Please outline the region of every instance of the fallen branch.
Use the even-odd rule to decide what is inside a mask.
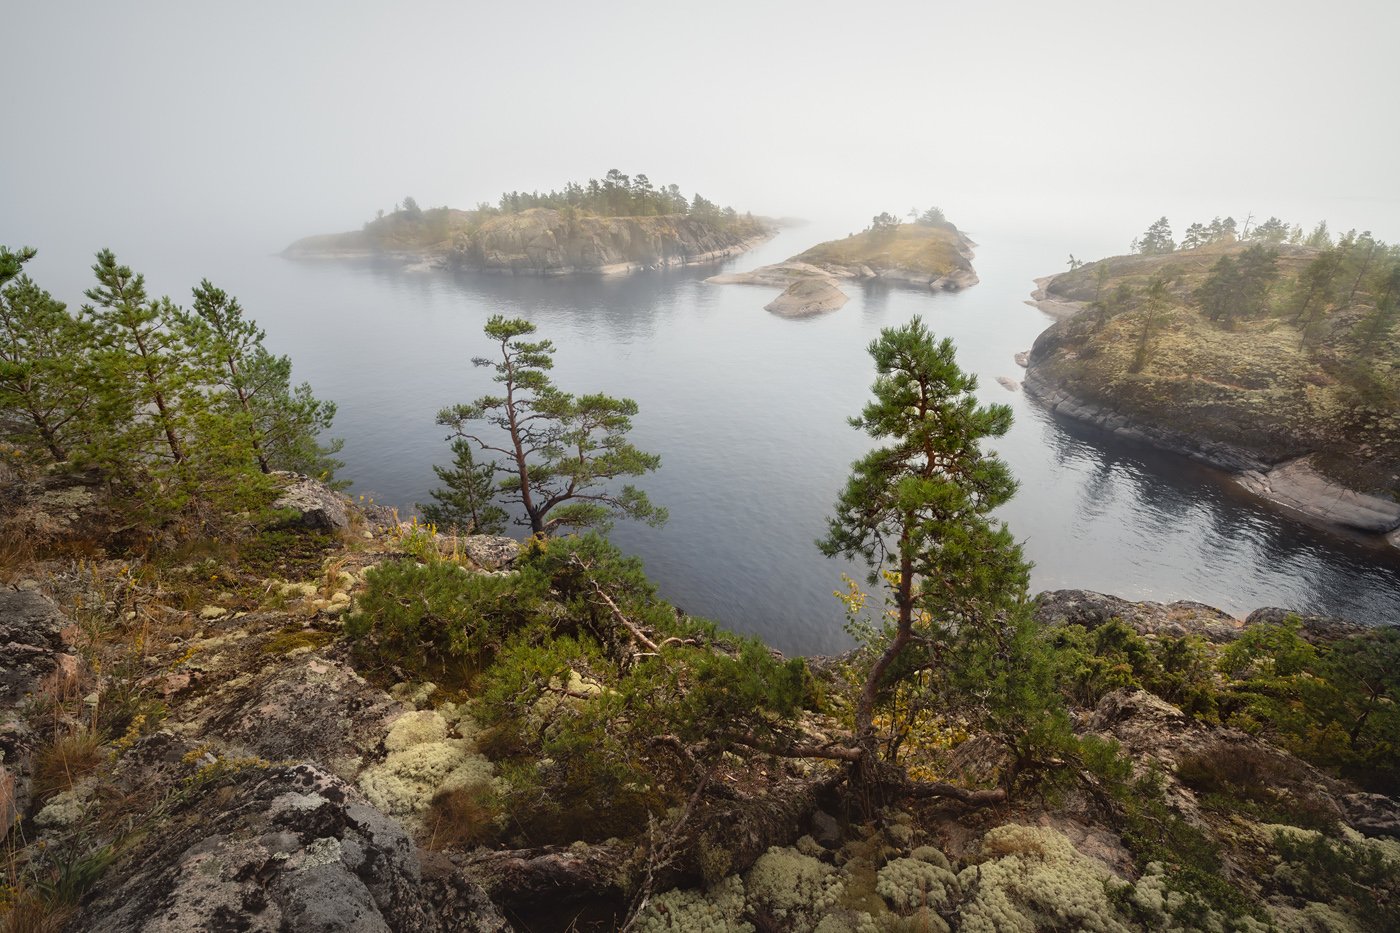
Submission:
[[[1006,801],[1008,796],[1004,787],[985,790],[971,790],[959,786],[941,782],[913,782],[906,787],[905,792],[908,796],[918,798],[949,798],[973,806],[986,806]]]

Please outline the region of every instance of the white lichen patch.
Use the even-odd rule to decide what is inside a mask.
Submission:
[[[758,859],[748,872],[745,885],[750,905],[757,910],[761,910],[784,922],[789,929],[796,931],[813,929],[822,916],[835,906],[842,893],[841,879],[832,867],[793,848],[772,847]]]
[[[678,889],[666,892],[651,899],[639,916],[636,928],[639,933],[746,933],[754,933],[755,927],[742,919],[745,908],[745,892],[742,880],[737,876],[731,876],[722,880],[708,891]]]
[[[446,720],[438,713],[432,711],[409,712],[394,720],[384,741],[386,750],[392,753],[419,745],[444,741],[448,734],[448,726]]]
[[[966,933],[1034,933],[1042,929],[1071,929],[1105,933],[1126,933],[1130,928],[1123,923],[1109,899],[1105,887],[1111,876],[1101,864],[1080,854],[1064,835],[1052,829],[1009,824],[990,830],[982,841],[981,864],[966,867],[956,878],[968,898],[960,913],[960,930]]]
[[[473,740],[467,736],[452,736],[446,719],[437,712],[421,711],[406,714],[394,721],[384,742],[388,754],[382,762],[367,769],[359,776],[358,785],[373,805],[387,813],[402,817],[417,817],[426,810],[434,797],[441,791],[487,784],[493,779],[493,768],[489,760],[477,752]]]
[[[957,876],[947,868],[922,859],[908,858],[895,858],[877,872],[876,891],[897,911],[906,912],[923,908],[939,908],[958,892]]]
[[[34,817],[34,822],[38,827],[46,829],[57,829],[74,825],[82,821],[88,810],[91,786],[81,785],[55,795],[47,803]]]

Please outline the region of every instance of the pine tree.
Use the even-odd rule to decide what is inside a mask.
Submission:
[[[1173,252],[1176,247],[1168,219],[1164,215],[1149,226],[1148,230],[1139,238],[1133,241],[1133,251],[1146,255],[1163,254]]]
[[[333,402],[316,400],[308,383],[291,388],[291,360],[286,356],[275,356],[263,347],[265,332],[245,316],[238,300],[204,280],[194,291],[192,312],[181,317],[187,340],[205,359],[210,372],[214,372],[219,393],[216,400],[230,417],[239,421],[246,436],[251,457],[265,474],[277,469],[305,473],[329,481],[341,463],[333,456],[342,447],[339,440],[322,445],[318,435],[330,427],[337,409]]]
[[[855,708],[855,743],[863,752],[859,766],[864,781],[878,789],[893,779],[879,771],[874,711],[882,695],[902,678],[939,661],[952,644],[997,637],[1009,613],[1024,601],[1029,572],[1018,545],[992,512],[1011,498],[1017,486],[1004,462],[981,446],[984,440],[1005,435],[1011,424],[1011,409],[1005,405],[980,406],[975,396],[976,378],[957,368],[952,340],[937,341],[917,316],[904,327],[884,329],[869,349],[877,367],[872,399],[851,423],[882,444],[856,462],[819,546],[827,556],[860,557],[869,567],[869,583],[888,586],[893,617],[880,654],[867,675]]]
[[[0,288],[0,433],[31,457],[65,463],[91,436],[88,417],[93,409],[95,386],[90,354],[94,338],[89,322],[68,314],[66,307],[24,275]],[[0,247],[0,281],[13,277],[33,251],[14,253]]]
[[[442,529],[453,529],[462,534],[501,534],[509,518],[506,511],[491,503],[497,489],[492,463],[475,464],[472,443],[458,436],[450,441],[454,457],[452,467],[433,466],[434,471],[445,487],[430,492],[437,504],[421,504],[417,506],[424,519]]]
[[[105,435],[97,455],[111,476],[129,475],[144,469],[160,490],[168,507],[179,508],[187,498],[194,478],[179,469],[188,460],[187,439],[193,429],[191,397],[204,380],[194,366],[180,333],[178,309],[167,299],[150,300],[142,276],[119,264],[110,249],[99,252],[93,270],[99,284],[85,293],[94,304],[82,309],[95,329],[99,349],[95,356],[100,387],[99,410]]]
[[[500,359],[474,358],[474,366],[491,368],[505,394],[483,396],[469,404],[450,407],[439,412],[438,423],[451,428],[455,437],[471,441],[481,450],[502,456],[490,466],[500,480],[498,492],[524,510],[522,522],[536,534],[547,534],[560,527],[606,527],[614,517],[634,518],[657,526],[666,520],[666,511],[653,505],[642,491],[629,484],[614,492],[605,487],[609,481],[626,476],[639,476],[659,468],[660,456],[642,452],[625,439],[637,410],[635,401],[596,394],[576,397],[558,390],[548,376],[555,347],[549,340],[530,341],[522,339],[536,333],[534,324],[497,315],[488,320],[483,332],[498,344]],[[485,437],[469,425],[481,421],[501,432],[495,437]]]

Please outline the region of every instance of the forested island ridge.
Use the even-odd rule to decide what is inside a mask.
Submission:
[[[1134,243],[1135,253],[1084,264],[1071,257],[1071,270],[1041,280],[1034,302],[1062,319],[1039,337],[1029,355],[1026,389],[1060,413],[1142,439],[1238,474],[1243,487],[1315,522],[1388,538],[1400,547],[1400,338],[1400,249],[1353,230],[1334,240],[1323,223],[1307,234],[1274,218],[1237,236],[1232,218],[1193,225],[1179,249],[1164,217]]]
[[[410,196],[388,214],[382,211],[359,231],[309,237],[291,244],[283,254],[298,259],[391,259],[416,268],[446,268],[521,275],[614,275],[656,268],[712,262],[744,252],[775,233],[776,223],[715,204],[697,193],[687,201],[675,184],[657,188],[643,173],[632,177],[613,169],[601,180],[567,184],[561,192],[507,192],[494,206],[483,202],[470,211],[444,207],[423,209]]]

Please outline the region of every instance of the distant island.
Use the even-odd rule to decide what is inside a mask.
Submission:
[[[483,202],[471,211],[444,207],[423,209],[411,197],[352,232],[306,237],[288,246],[283,255],[296,259],[393,259],[412,269],[448,268],[519,275],[615,275],[650,269],[710,262],[736,255],[774,235],[776,223],[715,204],[697,193],[688,200],[674,184],[656,188],[644,173],[632,177],[613,169],[601,180],[567,184],[562,191],[504,193],[495,206]]]
[[[1324,222],[1307,235],[1275,218],[1238,234],[1233,218],[1192,225],[1179,248],[1164,217],[1134,243],[1134,253],[1084,264],[1072,258],[1070,271],[1038,280],[1033,304],[1062,319],[1040,336],[1029,354],[1026,390],[1059,413],[1137,438],[1236,473],[1243,487],[1315,522],[1372,535],[1385,535],[1400,548],[1400,334],[1400,250],[1364,233],[1349,232],[1334,241]]]
[[[835,310],[848,300],[838,283],[844,280],[878,280],[895,284],[937,290],[960,290],[979,282],[971,264],[975,244],[942,214],[941,210],[933,207],[906,224],[887,212],[876,216],[864,231],[839,240],[823,242],[785,261],[746,272],[718,275],[706,280],[715,284],[749,284],[785,288],[784,293],[766,306],[767,310],[787,316],[803,316]]]

